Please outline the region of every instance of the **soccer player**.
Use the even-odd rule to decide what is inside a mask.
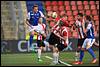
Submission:
[[[81,53],[79,53],[82,45],[85,39],[85,35],[83,30],[84,28],[84,23],[83,14],[82,13],[78,13],[77,15],[77,19],[75,23],[74,22],[74,26],[77,31],[79,36],[78,39],[77,49],[75,57],[75,61],[78,61],[79,59],[79,54]]]
[[[26,18],[27,22],[26,23],[29,27],[30,37],[29,42],[30,40],[30,46],[32,49],[32,44],[34,32],[34,26],[35,28],[38,24],[38,21],[40,17],[44,17],[43,13],[42,12],[38,10],[38,5],[34,4],[33,8],[32,6],[32,12],[31,10],[28,14],[27,20]]]
[[[62,50],[67,46],[68,42],[68,33],[66,27],[64,25],[68,26],[67,25],[69,24],[65,21],[67,20],[67,16],[65,15],[63,15],[63,17],[59,19],[57,23],[52,29],[52,31],[48,41],[49,42],[49,46],[53,51],[53,62],[54,64],[58,64],[58,60],[59,58],[58,59],[59,55],[59,50]]]
[[[82,46],[82,48],[80,52],[80,57],[79,61],[74,64],[83,64],[82,60],[84,56],[84,50],[87,50],[93,58],[92,62],[90,63],[96,63],[97,61],[96,57],[94,53],[94,52],[91,47],[92,47],[92,46],[95,41],[94,35],[94,31],[92,23],[91,18],[90,16],[86,16],[86,23],[88,23],[87,27],[84,32],[85,32],[86,36],[86,38]]]
[[[43,18],[39,18],[38,25],[38,26],[34,28],[34,31],[38,33],[37,44],[38,48],[37,52],[38,51],[37,55],[38,53],[38,61],[42,61],[41,58],[41,53],[43,49],[44,46],[45,48],[45,46],[44,42],[43,42],[46,37],[46,33],[45,32],[46,26],[43,22]]]

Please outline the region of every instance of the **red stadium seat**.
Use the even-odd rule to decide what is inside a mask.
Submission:
[[[78,8],[78,10],[83,10],[83,5],[79,5]]]
[[[52,9],[52,7],[51,6],[47,6],[46,9],[47,11],[51,11]]]
[[[65,11],[61,11],[60,14],[60,16],[63,16],[65,13]]]
[[[77,5],[82,5],[82,1],[77,1]]]
[[[58,6],[53,6],[53,11],[58,11]]]
[[[52,15],[52,11],[48,11],[47,14],[47,16],[51,16]]]
[[[72,11],[67,11],[67,15],[69,16],[72,15]]]
[[[72,10],[77,10],[77,6],[72,6]]]
[[[55,6],[57,5],[57,1],[52,1],[52,5]]]
[[[91,5],[91,10],[95,10],[96,9],[96,5]]]
[[[64,1],[64,5],[66,6],[67,5],[68,6],[69,5],[69,1]]]
[[[74,20],[77,20],[77,15],[75,15],[74,18]]]
[[[76,1],[71,1],[71,5],[76,5]]]
[[[96,1],[96,4],[99,5],[99,1]]]
[[[66,10],[70,10],[70,6],[66,6]]]
[[[89,9],[89,5],[84,5],[84,9],[87,10]]]
[[[75,21],[70,21],[71,26]]]
[[[99,25],[99,21],[97,21],[99,20],[95,21],[95,25]]]
[[[81,10],[81,11],[78,12],[84,14],[85,14],[84,11],[85,10]]]
[[[51,21],[50,23],[50,27],[53,27],[55,24],[55,22]]]
[[[90,10],[86,10],[86,15],[90,15],[91,13],[91,11]]]
[[[74,19],[74,17],[72,16],[68,16],[68,21],[73,21]]]
[[[50,6],[51,5],[51,1],[46,1],[45,4],[46,6]]]
[[[95,17],[94,15],[94,20],[97,20],[98,22],[99,18],[97,14]]]
[[[92,10],[92,15],[97,15],[97,10]]]
[[[58,1],[58,5],[61,6],[63,6],[63,1]]]
[[[59,6],[59,11],[64,11],[64,6]]]
[[[95,3],[95,1],[90,1],[89,3],[90,5],[94,5]]]
[[[83,1],[84,6],[85,5],[88,5],[88,1]]]
[[[76,9],[74,12],[73,10],[73,15],[77,15],[78,13],[78,11]]]

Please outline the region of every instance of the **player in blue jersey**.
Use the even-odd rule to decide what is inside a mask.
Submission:
[[[44,16],[42,12],[38,10],[38,5],[35,4],[32,8],[32,11],[29,12],[27,18],[27,22],[26,23],[29,27],[30,37],[29,42],[30,40],[30,44],[31,48],[33,46],[31,45],[33,40],[33,36],[35,32],[34,29],[38,24],[38,21],[41,16],[43,19]]]
[[[86,35],[86,38],[82,46],[82,48],[80,52],[80,60],[74,64],[83,64],[82,60],[84,56],[84,50],[87,50],[93,58],[92,62],[90,63],[96,63],[97,61],[96,57],[94,53],[94,52],[91,47],[92,47],[93,43],[95,42],[94,33],[93,25],[91,19],[91,17],[90,16],[86,16],[86,20],[87,26],[86,30],[84,31]]]

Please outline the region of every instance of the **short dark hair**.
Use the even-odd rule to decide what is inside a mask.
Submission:
[[[83,17],[83,14],[81,13],[76,14],[80,16]]]
[[[87,15],[86,17],[86,21],[87,20],[91,21],[93,19],[91,17]]]
[[[32,8],[34,9],[34,7],[38,7],[37,3],[36,5],[35,3]]]

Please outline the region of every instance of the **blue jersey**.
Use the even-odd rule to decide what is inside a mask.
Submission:
[[[87,27],[87,38],[91,38],[94,39],[94,28],[93,30],[92,22],[90,21]]]
[[[33,11],[30,11],[28,14],[28,19],[30,24],[34,26],[37,26],[38,25],[38,21],[40,17],[44,17],[44,16],[41,11],[37,11],[35,14]]]

